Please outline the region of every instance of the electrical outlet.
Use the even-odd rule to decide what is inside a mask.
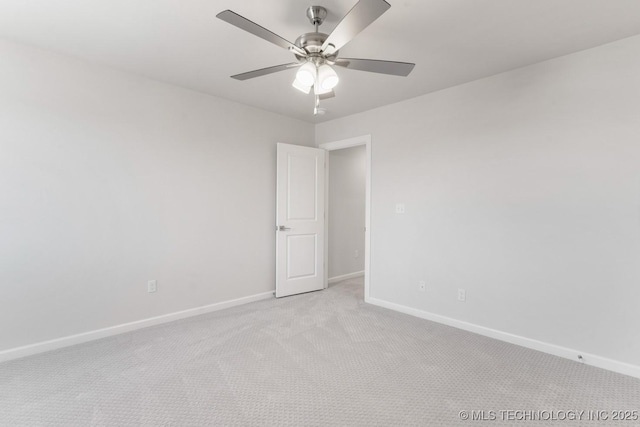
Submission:
[[[420,280],[418,286],[419,290],[423,292],[426,290],[426,281],[422,280]]]
[[[458,300],[462,302],[465,302],[466,300],[466,290],[464,289],[458,289]]]
[[[397,203],[395,207],[395,212],[398,214],[404,214],[405,212],[405,205],[402,203]]]
[[[149,280],[147,284],[147,289],[148,293],[152,293],[157,291],[157,280]]]
[[[359,250],[356,249],[354,252],[354,258],[358,258],[359,256]]]

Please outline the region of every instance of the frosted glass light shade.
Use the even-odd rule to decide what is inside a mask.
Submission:
[[[315,84],[314,87],[314,94],[317,95],[321,95],[329,93],[333,90],[331,89],[323,89],[319,84]]]
[[[337,73],[327,64],[322,64],[318,69],[317,80],[322,91],[330,91],[338,84],[339,80]]]
[[[306,94],[309,94],[311,89],[311,86],[305,86],[300,83],[297,78],[296,78],[293,83],[292,86],[297,89]]]
[[[298,71],[296,75],[296,80],[300,86],[310,87],[314,85],[316,78],[316,66],[312,62],[308,62],[301,66]]]

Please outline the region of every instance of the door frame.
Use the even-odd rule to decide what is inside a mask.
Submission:
[[[371,239],[370,235],[371,231],[371,158],[371,134],[319,144],[318,147],[327,151],[331,151],[365,145],[366,155],[366,179],[365,202],[365,240],[364,259],[365,263],[364,272],[364,301],[369,303],[370,295],[370,277]],[[329,196],[329,157],[327,155],[325,165],[325,267],[325,288],[328,288],[328,253],[329,229],[328,218]]]

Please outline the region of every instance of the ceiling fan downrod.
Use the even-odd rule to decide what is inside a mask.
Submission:
[[[318,32],[318,28],[324,21],[327,16],[327,11],[325,7],[319,6],[312,6],[308,8],[306,13],[311,23],[311,24],[315,26],[315,32]]]

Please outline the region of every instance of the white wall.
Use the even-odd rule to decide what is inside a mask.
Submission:
[[[640,36],[317,126],[315,136],[317,144],[372,133],[372,297],[407,307],[636,365],[640,359],[638,335],[640,288],[640,119]],[[0,350],[273,290],[275,161],[275,141],[307,145],[314,137],[313,126],[263,111],[0,40]],[[159,292],[146,294],[146,280],[158,279]],[[467,303],[456,302],[456,289],[467,289]],[[395,202],[406,203],[407,214],[394,214]],[[419,293],[417,282],[426,279],[428,291]]]
[[[316,126],[316,144],[366,134],[372,134],[372,297],[425,313],[431,313],[637,366],[640,364],[640,71],[640,37],[635,37],[356,115]],[[457,302],[457,288],[467,289],[467,303]],[[406,215],[394,214],[396,202],[406,203]],[[420,279],[427,280],[427,292],[417,291]]]
[[[328,269],[330,278],[364,271],[365,222],[366,186],[366,146],[361,146],[329,151],[329,198],[328,203],[329,230]]]
[[[274,290],[275,142],[313,145],[314,126],[253,108],[0,40],[0,251],[0,350]],[[158,279],[158,293],[147,294],[146,281]]]

